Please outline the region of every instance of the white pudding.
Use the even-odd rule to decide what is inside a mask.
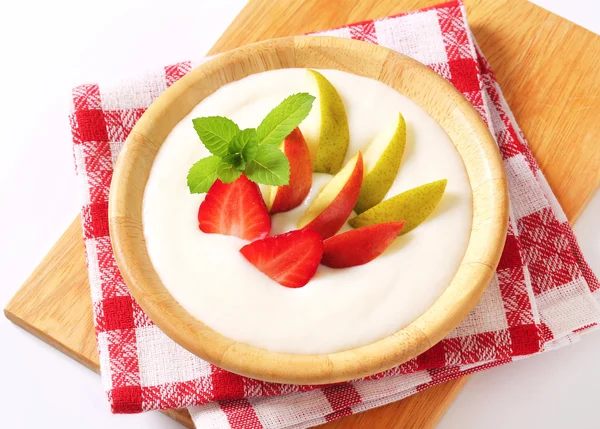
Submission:
[[[306,286],[296,289],[286,288],[273,281],[245,260],[238,250],[248,242],[235,237],[204,233],[199,230],[197,218],[198,208],[205,195],[190,195],[185,177],[193,163],[209,154],[200,141],[192,126],[192,118],[218,115],[232,118],[241,128],[256,127],[268,112],[290,94],[307,91],[305,69],[284,69],[257,74],[224,86],[201,102],[170,133],[156,157],[145,191],[143,205],[143,224],[149,255],[164,285],[189,313],[223,335],[240,342],[272,351],[305,354],[334,352],[365,345],[385,337],[406,326],[430,307],[450,283],[463,257],[469,240],[472,218],[472,194],[464,165],[454,146],[439,124],[414,102],[378,81],[334,70],[322,70],[323,74],[338,90],[346,108],[350,132],[350,141],[346,161],[359,150],[364,151],[372,139],[401,112],[407,121],[407,143],[399,173],[386,198],[423,184],[440,179],[448,179],[446,191],[439,205],[431,216],[413,231],[398,238],[386,252],[368,264],[344,269],[332,269],[322,265]],[[332,176],[315,174],[311,193],[299,208],[272,217],[272,235],[293,229],[314,197]],[[309,126],[313,121],[307,120],[299,126],[304,133],[310,134]]]

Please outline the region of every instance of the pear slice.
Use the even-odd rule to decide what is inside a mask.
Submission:
[[[346,222],[352,211],[356,203],[359,194],[363,176],[363,166],[362,155],[359,151],[354,157],[350,159],[344,168],[336,175],[332,179],[320,192],[310,205],[298,224],[298,228],[303,229],[312,229],[318,232],[325,240],[338,232]]]
[[[394,182],[400,165],[406,142],[406,124],[403,115],[399,113],[396,119],[377,135],[366,150],[363,158],[364,166],[364,177],[358,201],[355,207],[355,211],[359,214],[369,209],[382,201]]]
[[[349,143],[349,134],[348,123],[345,108],[340,96],[335,88],[320,72],[308,69],[307,74],[308,91],[318,99],[314,105],[312,111],[301,128],[310,150],[313,167],[313,171],[321,173],[336,174],[342,168]]]
[[[433,211],[441,199],[447,184],[447,180],[443,179],[419,186],[384,201],[350,220],[349,223],[352,227],[357,228],[380,223],[405,221],[404,226],[399,235],[402,235],[414,229],[426,219]]]
[[[280,148],[288,159],[290,166],[290,177],[288,185],[278,186],[268,186],[264,199],[271,214],[288,211],[300,205],[306,197],[310,191],[312,183],[312,171],[309,150],[300,129],[296,127],[284,140]]]

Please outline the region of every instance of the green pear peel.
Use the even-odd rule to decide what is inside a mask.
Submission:
[[[422,185],[395,196],[384,201],[348,221],[353,228],[357,228],[380,223],[405,221],[405,223],[400,235],[404,234],[411,231],[424,221],[434,210],[440,201],[446,188],[447,180],[443,179]]]
[[[378,134],[367,149],[364,156],[365,162],[365,175],[358,200],[354,211],[359,214],[371,208],[381,202],[395,181],[401,162],[406,142],[406,124],[404,118],[400,112],[393,124],[389,128]]]

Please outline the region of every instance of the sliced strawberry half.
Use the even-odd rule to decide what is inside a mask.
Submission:
[[[365,264],[371,261],[380,255],[391,245],[402,229],[404,222],[389,222],[359,228],[354,230],[339,234],[329,238],[324,241],[324,251],[322,262],[325,265],[334,268],[345,268]]]
[[[313,230],[297,230],[256,241],[241,248],[240,251],[245,258],[262,272],[282,285],[291,288],[298,288],[304,286],[315,274],[323,254],[323,242],[321,236]]]
[[[199,227],[203,232],[235,236],[248,240],[254,240],[266,237],[270,233],[271,223],[269,214],[257,184],[241,175],[237,180],[229,184],[225,184],[219,180],[215,181],[200,206],[198,214]]]

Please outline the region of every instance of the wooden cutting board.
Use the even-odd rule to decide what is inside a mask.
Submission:
[[[596,190],[600,180],[600,124],[597,118],[600,106],[600,37],[523,0],[465,0],[471,26],[477,40],[496,73],[505,95],[545,175],[571,221],[576,219]],[[13,322],[95,371],[100,371],[95,342],[91,304],[80,221],[78,216],[6,307],[5,314]],[[434,5],[438,0],[251,0],[209,52],[213,54],[259,40],[322,30],[358,21],[377,18]],[[382,428],[429,428],[434,427],[467,379],[463,378],[427,390],[398,402],[323,425],[328,429],[373,427]],[[190,428],[193,424],[186,410],[177,410],[166,413]]]

